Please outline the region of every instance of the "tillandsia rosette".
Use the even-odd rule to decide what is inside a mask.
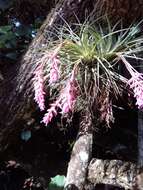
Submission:
[[[44,51],[42,58],[38,60],[34,78],[35,99],[41,111],[45,110],[45,96],[46,94],[44,90],[48,79],[48,86],[50,86],[50,92],[53,102],[48,108],[43,118],[42,122],[47,126],[57,114],[67,115],[70,112],[78,111],[83,109],[88,105],[93,112],[93,114],[98,111],[99,120],[106,123],[108,127],[114,120],[112,109],[112,101],[113,97],[117,98],[123,89],[131,89],[137,101],[136,103],[139,109],[143,109],[143,75],[135,69],[132,63],[133,59],[137,60],[138,59],[143,60],[142,58],[138,56],[143,50],[143,36],[142,36],[139,28],[140,24],[123,29],[117,29],[117,25],[112,27],[108,21],[107,27],[97,26],[89,23],[79,24],[73,29],[64,26],[57,31],[59,31],[58,35],[59,39],[50,44],[46,51]],[[120,69],[123,64],[131,76],[131,78],[128,78],[121,73]]]

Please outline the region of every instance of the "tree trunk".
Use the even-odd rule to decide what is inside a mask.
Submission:
[[[143,112],[142,111],[138,111],[138,164],[142,169],[143,165]]]
[[[92,120],[90,112],[86,111],[86,113],[81,117],[81,121],[80,126],[78,137],[74,145],[71,156],[70,162],[69,162],[67,174],[65,188],[67,190],[82,190],[84,187],[87,175],[87,170],[89,162],[91,158],[92,149],[93,133],[93,127]]]
[[[143,190],[143,111],[141,110],[139,110],[138,113],[138,166],[139,172],[137,176],[137,183],[136,185],[138,190]],[[141,67],[142,62],[138,63],[140,64],[140,68],[139,69],[142,74],[143,72],[142,65]]]
[[[105,184],[112,185],[123,188],[128,189],[134,189],[136,182],[137,169],[137,165],[130,162],[126,162],[119,160],[106,160],[96,159],[92,159],[89,165],[88,170],[88,176],[87,178],[89,182],[95,185],[98,184]]]

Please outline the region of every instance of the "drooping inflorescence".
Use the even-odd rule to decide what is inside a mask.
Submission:
[[[132,90],[133,90],[134,96],[136,99],[136,105],[137,105],[139,109],[143,109],[143,74],[139,73],[134,73],[134,74],[128,82],[129,85]]]
[[[139,109],[143,109],[143,74],[138,72],[125,58],[126,57],[120,56],[119,56],[124,64],[129,73],[130,73],[131,77],[128,81],[127,83],[132,91],[133,91],[134,96],[136,99],[136,105],[137,105]]]
[[[43,66],[42,64],[38,66],[35,72],[34,81],[34,87],[35,95],[34,99],[36,103],[37,103],[41,111],[43,111],[45,108],[45,96],[44,98],[45,94],[44,87],[44,81],[43,70]]]
[[[50,121],[51,123],[52,118],[56,116],[58,114],[58,110],[60,110],[60,113],[64,115],[65,114],[70,113],[68,112],[73,111],[74,107],[74,106],[76,102],[78,91],[76,83],[75,74],[75,72],[73,71],[71,76],[67,82],[66,87],[63,89],[58,98],[52,105],[51,103],[51,107],[47,110],[47,112],[44,116],[42,121],[46,126]]]
[[[52,52],[54,53],[50,53],[49,56],[50,69],[50,73],[49,84],[52,84],[58,81],[59,79],[59,68],[60,60],[59,60],[56,52]]]

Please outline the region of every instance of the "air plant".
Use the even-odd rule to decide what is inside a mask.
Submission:
[[[101,118],[109,127],[109,123],[113,121],[112,108],[112,97],[118,97],[123,89],[124,88],[128,89],[128,85],[131,88],[137,101],[138,108],[143,109],[143,89],[142,85],[143,81],[143,76],[129,63],[128,58],[133,59],[143,59],[137,55],[143,51],[143,37],[140,32],[139,24],[125,28],[117,29],[117,25],[112,27],[108,21],[107,27],[103,27],[99,25],[86,23],[77,25],[73,31],[69,26],[60,28],[58,31],[58,40],[56,40],[51,44],[49,49],[45,53],[46,60],[43,61],[46,72],[46,78],[49,78],[49,84],[52,97],[54,102],[48,110],[43,119],[43,122],[47,125],[59,112],[64,115],[70,112],[78,111],[84,109],[88,105],[93,111],[93,116],[95,111],[100,112]],[[120,68],[123,63],[131,75],[131,79],[126,78],[120,71]],[[104,106],[96,102],[101,100],[102,95],[104,95]],[[96,106],[96,110],[92,108]],[[106,92],[107,88],[109,92]]]

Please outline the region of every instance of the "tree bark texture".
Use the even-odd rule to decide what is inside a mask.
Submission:
[[[88,181],[95,185],[98,184],[102,184],[115,185],[115,186],[127,189],[135,189],[136,181],[137,169],[137,165],[130,162],[127,162],[119,160],[106,160],[96,159],[92,159],[89,165],[88,170],[88,178],[87,176]]]
[[[93,135],[92,131],[93,126],[92,125],[92,121],[91,114],[87,111],[86,110],[86,114],[81,117],[81,120],[79,132],[79,136],[76,141],[73,148],[70,161],[68,167],[66,180],[65,189],[68,190],[82,190],[84,187],[87,175],[87,171],[89,162],[91,158],[92,151]]]
[[[139,110],[138,113],[138,166],[139,172],[137,176],[137,185],[136,183],[137,189],[142,190],[143,190],[143,111],[141,110]],[[143,73],[143,69],[141,65],[142,63],[142,61],[139,62],[140,66],[139,70],[142,74]]]
[[[67,175],[66,180],[65,189],[68,190],[73,190],[71,189],[78,190],[82,190],[85,184],[86,177],[87,171],[88,166],[90,158],[91,158],[92,146],[92,134],[86,134],[88,135],[83,135],[77,140],[76,141],[73,148],[70,161],[68,167]]]
[[[96,5],[96,10],[98,11],[98,15],[100,16],[106,14],[108,15],[110,19],[114,22],[121,20],[123,20],[123,23],[126,25],[130,24],[134,21],[141,20],[143,16],[143,10],[142,12],[143,5],[143,1],[141,0],[98,0],[97,4]]]
[[[142,111],[138,111],[138,166],[139,172],[137,176],[137,183],[136,185],[138,190],[143,190],[143,113]]]

